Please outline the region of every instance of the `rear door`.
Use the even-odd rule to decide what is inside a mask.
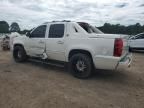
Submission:
[[[28,55],[37,57],[41,57],[41,56],[43,53],[45,49],[45,37],[46,29],[46,25],[42,25],[40,26],[39,26],[30,33],[30,37],[28,37],[26,41],[26,45],[24,45],[28,48],[25,48],[29,51],[27,51]]]
[[[49,59],[52,59],[61,61],[65,61],[65,43],[64,39],[65,40],[66,24],[64,23],[57,23],[55,24],[50,24],[49,26],[49,30],[48,35],[46,41],[46,52],[48,56]]]

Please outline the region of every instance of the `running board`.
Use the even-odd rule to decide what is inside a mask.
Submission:
[[[65,62],[56,61],[52,60],[44,60],[32,58],[29,58],[29,62],[30,61],[38,63],[47,64],[48,65],[55,66],[63,68],[65,67]]]

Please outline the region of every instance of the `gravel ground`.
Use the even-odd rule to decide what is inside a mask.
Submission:
[[[10,52],[4,52],[0,50],[0,108],[144,108],[144,53],[133,53],[134,57],[132,65],[129,69],[118,71],[119,72],[97,70],[97,73],[94,74],[93,77],[87,80],[82,80],[72,77],[67,71],[67,69],[46,65],[43,65],[39,63],[28,62],[21,64],[15,63],[12,59]]]

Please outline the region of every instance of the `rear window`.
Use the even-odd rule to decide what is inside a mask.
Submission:
[[[93,25],[87,24],[89,23],[78,22],[79,25],[88,33],[94,33],[99,34],[103,34],[103,32],[98,29],[97,28],[92,26]]]

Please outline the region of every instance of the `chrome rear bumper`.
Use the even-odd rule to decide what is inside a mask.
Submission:
[[[117,70],[129,67],[131,66],[132,58],[132,54],[130,54],[132,53],[128,54],[123,58],[121,59],[116,68],[116,70]]]

